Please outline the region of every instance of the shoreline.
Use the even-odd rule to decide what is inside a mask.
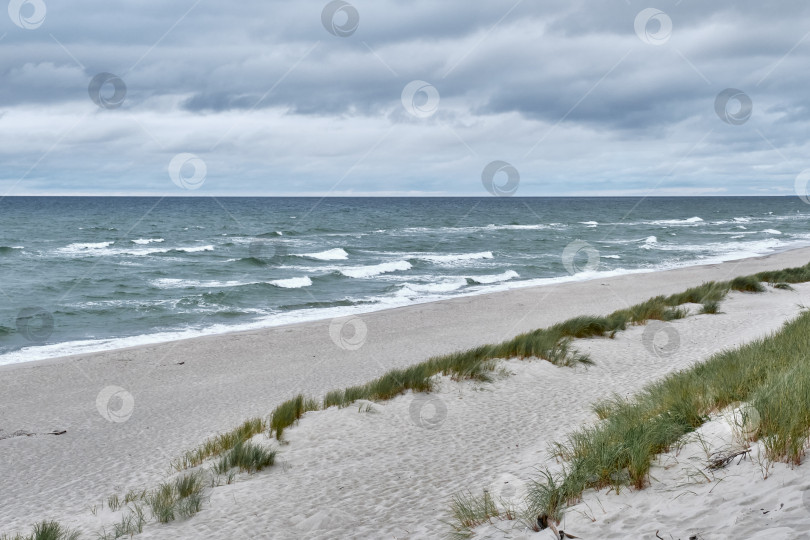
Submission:
[[[220,338],[226,339],[226,336],[259,334],[277,329],[291,328],[311,324],[319,324],[336,319],[363,318],[377,314],[412,309],[427,305],[444,303],[466,298],[475,298],[526,290],[575,285],[599,280],[608,281],[630,276],[682,271],[690,269],[708,268],[723,265],[734,265],[743,264],[747,261],[769,259],[783,254],[806,250],[810,261],[810,244],[805,242],[804,245],[774,249],[771,253],[716,262],[704,262],[664,269],[636,269],[624,270],[619,273],[605,272],[577,279],[575,275],[525,280],[530,283],[520,286],[521,281],[500,283],[483,290],[421,301],[417,301],[400,306],[380,307],[376,309],[363,309],[370,306],[352,306],[360,308],[355,310],[345,310],[345,308],[322,308],[326,311],[333,309],[342,311],[332,316],[319,314],[312,318],[305,318],[299,321],[266,324],[262,321],[244,324],[250,328],[217,331],[206,334],[204,329],[197,334],[186,337],[160,339],[122,346],[116,346],[63,355],[4,363],[0,356],[0,372],[26,366],[43,365],[120,351],[130,351],[145,347],[151,347],[200,340]],[[59,343],[47,346],[62,346],[72,342],[78,344],[89,341],[97,343],[106,341],[117,342],[164,334],[180,334],[186,331],[172,331],[122,337]],[[6,354],[12,355],[21,351],[14,351]],[[547,283],[535,283],[543,280]],[[284,314],[290,315],[296,312]]]
[[[460,298],[374,313],[364,318],[368,339],[358,348],[340,348],[332,341],[326,321],[149,346],[11,366],[0,379],[5,396],[0,439],[9,464],[0,485],[7,498],[0,519],[9,532],[23,529],[45,515],[82,528],[97,518],[87,508],[111,494],[152,487],[165,480],[168,462],[217,433],[229,430],[250,417],[267,415],[275,406],[299,392],[317,397],[337,388],[364,383],[384,373],[438,355],[498,341],[583,314],[604,314],[657,295],[677,293],[702,282],[807,264],[810,248],[733,262]],[[596,365],[585,369],[560,368],[544,361],[505,361],[507,366],[528,376],[496,380],[491,389],[467,382],[437,395],[447,409],[447,422],[439,429],[425,429],[413,420],[414,395],[406,394],[374,407],[392,412],[365,416],[353,408],[321,410],[289,432],[290,445],[280,448],[285,465],[221,488],[200,516],[152,530],[155,535],[177,533],[177,538],[195,538],[233,521],[234,515],[274,497],[282,511],[274,512],[278,528],[325,526],[327,538],[334,515],[322,515],[318,505],[297,505],[318,486],[329,489],[328,502],[348,507],[371,503],[370,511],[391,528],[419,522],[426,538],[446,510],[446,497],[491,480],[492,465],[520,478],[537,463],[540,439],[563,436],[568,429],[590,418],[590,403],[606,392],[625,392],[722,349],[765,335],[799,311],[810,286],[801,286],[795,291],[773,291],[760,295],[737,294],[722,315],[699,315],[675,322],[683,336],[677,356],[653,359],[642,343],[643,325],[630,328],[613,340],[585,340],[574,345],[594,354]],[[392,475],[387,459],[366,460],[372,447],[381,457],[406,453]],[[319,477],[336,466],[345,482],[324,487]],[[538,401],[529,408],[513,406],[515,384],[522,384],[522,399]],[[240,520],[248,537],[266,525],[246,516]],[[433,456],[415,476],[407,461],[423,455]],[[375,502],[363,498],[369,485],[379,492]],[[461,444],[466,462],[447,450]],[[128,397],[110,404],[111,390]],[[230,505],[232,493],[240,494],[238,509]],[[576,395],[558,396],[576,386]],[[407,497],[421,500],[412,509]],[[65,431],[60,437],[47,434],[54,430]],[[355,522],[341,518],[349,528]]]

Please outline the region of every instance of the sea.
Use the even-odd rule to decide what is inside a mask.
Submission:
[[[810,245],[810,206],[796,197],[557,198],[316,198],[4,197],[0,203],[0,365],[226,332],[346,316],[466,295],[473,295],[515,288],[727,261]]]

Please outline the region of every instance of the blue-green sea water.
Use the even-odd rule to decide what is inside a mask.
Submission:
[[[476,294],[509,288],[737,259],[808,244],[810,237],[810,207],[796,197],[615,198],[254,198],[8,197],[0,200],[0,295],[0,364],[358,313],[468,294]]]

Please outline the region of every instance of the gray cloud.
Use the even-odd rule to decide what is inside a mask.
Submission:
[[[354,3],[361,18],[357,32],[343,39],[326,32],[320,21],[325,2],[164,3],[76,1],[68,4],[47,1],[47,17],[40,28],[25,31],[4,18],[0,30],[7,34],[0,44],[0,152],[5,166],[0,183],[8,193],[80,192],[176,193],[165,172],[170,158],[178,152],[195,152],[207,162],[210,178],[204,188],[220,194],[261,194],[349,192],[480,194],[480,168],[493,159],[507,160],[521,170],[523,195],[644,190],[666,178],[662,186],[687,192],[781,193],[805,165],[809,113],[806,101],[809,5],[785,1],[776,8],[758,2],[664,3],[659,6],[673,20],[672,36],[661,46],[644,43],[634,33],[634,18],[647,4],[614,0],[600,3],[561,0],[541,3],[397,2]],[[100,110],[88,97],[87,85],[98,72],[112,72],[126,81],[127,97],[120,110]],[[399,101],[403,87],[416,78],[434,85],[441,97],[437,113],[423,119],[410,116]],[[750,120],[739,126],[724,124],[713,111],[716,94],[732,86],[750,95],[754,108]]]

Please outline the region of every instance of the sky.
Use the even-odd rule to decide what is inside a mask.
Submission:
[[[0,9],[0,195],[428,196],[793,195],[809,169],[810,2],[783,2],[662,0],[654,4],[634,0],[368,1],[276,1],[144,0],[92,1],[10,0],[7,17]]]

